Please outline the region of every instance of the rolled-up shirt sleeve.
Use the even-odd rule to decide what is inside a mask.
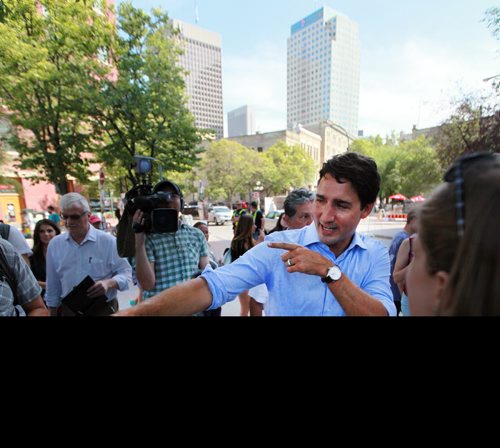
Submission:
[[[132,269],[130,265],[126,259],[119,257],[117,253],[113,260],[113,279],[117,282],[119,291],[123,291],[129,289],[130,285],[132,281]]]

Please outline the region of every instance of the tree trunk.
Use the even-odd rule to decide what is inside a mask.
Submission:
[[[68,188],[67,181],[65,180],[63,181],[62,181],[55,183],[56,192],[61,196],[67,193],[68,192]]]

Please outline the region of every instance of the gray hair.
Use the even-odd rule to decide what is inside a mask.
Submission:
[[[90,207],[87,199],[80,194],[75,192],[71,192],[73,193],[68,193],[62,196],[60,202],[60,206],[61,212],[68,208],[76,204],[82,207],[85,212],[90,212]]]
[[[298,206],[304,203],[310,202],[314,201],[315,197],[315,193],[307,189],[303,188],[299,188],[289,193],[284,202],[284,211],[287,216],[291,218],[296,214]]]

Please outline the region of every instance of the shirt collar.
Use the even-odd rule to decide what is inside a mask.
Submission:
[[[89,229],[85,237],[81,243],[79,244],[82,245],[87,241],[91,241],[93,242],[97,241],[97,229],[94,228],[94,226],[89,224]],[[66,240],[72,240],[69,230],[63,234],[65,236]]]

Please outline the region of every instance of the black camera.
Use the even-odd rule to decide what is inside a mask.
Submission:
[[[135,172],[140,182],[124,195],[126,199],[126,211],[132,217],[139,208],[143,213],[143,225],[134,223],[132,227],[134,232],[159,233],[170,233],[178,231],[179,217],[178,209],[168,208],[168,203],[177,195],[180,199],[181,211],[183,207],[183,202],[181,190],[176,184],[167,180],[163,180],[159,182],[153,187],[147,180],[150,176],[154,159],[149,157],[134,156],[135,161],[134,166]],[[161,191],[165,189],[173,190],[171,191]]]

